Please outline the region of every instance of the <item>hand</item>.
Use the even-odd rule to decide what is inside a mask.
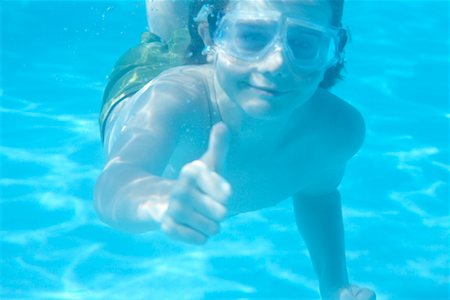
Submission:
[[[223,221],[227,213],[226,203],[231,194],[231,185],[219,174],[224,167],[226,157],[228,153],[230,141],[230,135],[228,129],[224,123],[217,123],[211,130],[208,149],[200,159],[187,164],[183,167],[170,195],[168,208],[161,222],[161,227],[164,233],[173,239],[193,244],[203,244],[207,241],[209,237],[218,233],[220,229],[220,222]]]
[[[376,300],[376,296],[374,292],[371,290],[366,288],[362,288],[354,285],[352,285],[340,290],[338,300]]]

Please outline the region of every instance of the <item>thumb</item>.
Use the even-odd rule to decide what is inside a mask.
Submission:
[[[210,133],[208,149],[207,150],[202,157],[201,160],[212,170],[219,173],[224,170],[226,158],[227,157],[230,145],[230,133],[228,127],[223,122],[219,122],[213,126]]]

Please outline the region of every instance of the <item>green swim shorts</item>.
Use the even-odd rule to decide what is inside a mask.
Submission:
[[[157,35],[149,32],[144,32],[141,37],[141,43],[137,46],[127,51],[117,62],[109,77],[109,81],[104,91],[102,104],[99,119],[101,137],[103,142],[106,121],[113,108],[124,99],[131,96],[163,71],[176,66],[182,65],[184,61],[185,52],[190,40],[189,34],[187,29],[181,29],[174,32],[171,39],[166,43],[161,40]]]

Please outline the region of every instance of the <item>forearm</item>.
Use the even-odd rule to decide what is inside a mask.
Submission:
[[[165,179],[151,174],[135,166],[118,163],[110,163],[98,178],[95,189],[94,196],[95,207],[100,219],[115,228],[129,232],[136,233],[140,233],[160,228],[159,225],[168,204],[168,200],[174,181]]]
[[[313,198],[309,197],[294,198],[294,207],[297,225],[301,233],[308,248],[313,265],[319,280],[321,294],[324,299],[328,299],[331,293],[335,292],[340,288],[348,285],[348,279],[346,266],[344,234],[341,207],[340,195],[337,191],[333,193],[322,197]]]

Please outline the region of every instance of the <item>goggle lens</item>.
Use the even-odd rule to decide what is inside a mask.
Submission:
[[[326,32],[298,25],[290,24],[287,26],[286,39],[286,43],[291,54],[296,64],[300,66],[311,67],[315,66],[322,67],[332,61],[336,55],[336,45],[332,35]]]
[[[301,68],[321,68],[335,60],[337,53],[337,40],[331,32],[324,31],[316,28],[305,26],[304,21],[300,24],[287,21],[286,25],[283,31],[279,20],[251,19],[235,19],[225,16],[221,24],[218,29],[218,33],[216,37],[216,44],[233,57],[247,61],[255,61],[264,57],[273,46],[276,41],[280,39],[280,34],[288,55],[295,65]]]
[[[268,22],[261,23],[253,22],[242,22],[235,24],[234,37],[234,45],[238,51],[243,51],[251,53],[255,53],[261,51],[271,43],[276,33],[277,28],[276,24]]]
[[[222,23],[218,30],[218,34],[215,40],[217,44],[232,56],[246,60],[255,60],[261,58],[259,54],[263,53],[266,47],[271,44],[278,31],[278,22],[259,20],[229,20],[227,17]]]

